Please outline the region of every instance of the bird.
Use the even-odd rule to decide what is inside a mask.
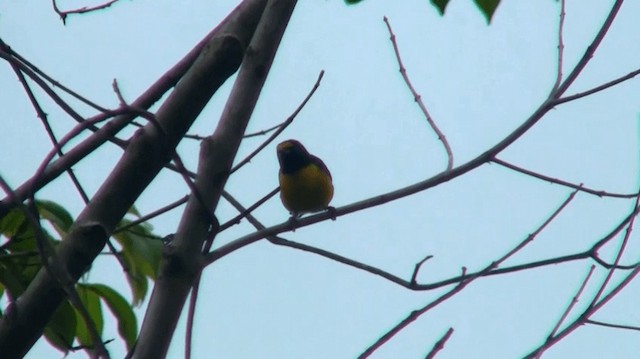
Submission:
[[[319,158],[309,153],[305,147],[297,140],[289,139],[277,145],[277,155],[280,166],[279,174],[280,194],[283,205],[290,213],[293,219],[299,218],[303,214],[335,209],[329,205],[334,193],[331,173],[323,161]]]

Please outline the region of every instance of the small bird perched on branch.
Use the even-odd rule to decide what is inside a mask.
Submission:
[[[280,165],[279,178],[281,199],[285,208],[290,211],[292,218],[299,218],[302,214],[321,211],[327,209],[333,209],[328,206],[333,196],[334,189],[330,172],[322,160],[308,152],[302,144],[295,140],[287,140],[277,145],[277,154]]]

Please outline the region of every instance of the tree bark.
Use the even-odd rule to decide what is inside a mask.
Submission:
[[[296,4],[296,0],[270,0],[259,23],[255,34],[246,52],[245,58],[218,125],[214,133],[202,141],[196,183],[197,193],[191,194],[172,244],[165,254],[159,277],[156,282],[132,358],[164,358],[168,351],[175,328],[190,290],[198,273],[202,270],[202,247],[209,234],[217,232],[218,222],[210,216],[215,211],[245,130],[256,104],[290,17]]]

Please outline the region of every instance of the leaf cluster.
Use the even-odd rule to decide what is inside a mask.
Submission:
[[[128,349],[135,343],[138,329],[137,320],[132,307],[139,305],[147,295],[149,282],[157,277],[163,244],[159,238],[153,235],[151,226],[145,223],[130,225],[133,220],[125,218],[120,222],[121,226],[127,226],[126,230],[115,232],[113,236],[119,247],[118,252],[104,254],[116,256],[126,277],[131,293],[131,304],[114,288],[100,283],[90,283],[86,280],[88,273],[75,287],[83,306],[87,309],[93,326],[102,334],[106,312],[104,305],[117,321],[118,332]],[[28,218],[24,208],[14,208],[0,220],[0,298],[5,298],[9,303],[22,295],[53,251],[68,234],[72,226],[73,218],[62,206],[54,202],[45,200],[36,200],[31,208],[32,214],[39,220],[38,227]],[[69,300],[65,300],[57,309],[44,331],[45,338],[55,347],[66,354],[69,350],[90,349],[94,346],[86,322]],[[129,215],[139,217],[138,210],[131,208]]]

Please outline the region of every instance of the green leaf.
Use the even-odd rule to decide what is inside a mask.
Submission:
[[[124,252],[130,254],[136,259],[137,268],[145,275],[153,279],[157,278],[160,263],[162,256],[162,251],[163,247],[162,240],[156,236],[151,231],[151,226],[146,224],[139,224],[114,235],[114,236],[123,247]],[[126,225],[131,222],[124,220],[119,225]]]
[[[490,23],[493,15],[500,2],[500,0],[475,0],[476,5],[478,6],[486,18],[487,22]]]
[[[16,298],[20,296],[35,276],[41,267],[41,256],[36,250],[23,252],[19,251],[15,252],[11,252],[4,250],[0,250],[0,282],[10,294],[12,297]]]
[[[440,15],[444,15],[447,4],[448,6],[449,0],[431,0],[432,5],[436,7],[440,13]]]
[[[14,208],[4,217],[0,221],[0,232],[9,239],[8,243],[3,244],[3,247],[11,252],[18,251],[31,251],[36,250],[35,232],[33,228],[27,220],[22,210],[18,208]]]
[[[126,278],[132,293],[132,305],[139,306],[143,301],[146,296],[148,289],[148,283],[147,278],[143,275],[139,273],[132,273],[131,271],[126,274]],[[135,265],[129,260],[125,260],[125,262],[130,269]]]
[[[139,218],[140,216],[141,218],[141,213],[139,212],[135,206],[133,206],[126,212],[129,214],[131,214]]]
[[[14,208],[7,213],[0,221],[0,233],[8,237],[14,236],[18,232],[20,227],[24,222],[24,215],[22,211],[16,208]]]
[[[87,288],[93,291],[102,298],[109,308],[111,312],[116,318],[118,322],[118,331],[122,339],[126,342],[128,351],[130,350],[135,342],[137,335],[137,320],[131,306],[127,302],[120,294],[108,286],[100,284],[87,285]]]
[[[27,219],[22,208],[14,208],[5,217],[0,220],[0,232],[9,239],[8,243],[3,244],[3,247],[13,253],[34,251],[38,250],[36,238],[36,227]],[[60,206],[50,201],[37,201],[36,206],[40,219],[44,219],[50,222],[55,229],[60,233],[62,228],[68,229],[72,222],[70,215]],[[39,228],[42,234],[49,243],[44,243],[47,251],[51,245],[55,245],[60,242],[54,239],[44,228]],[[64,231],[61,236],[67,234]]]
[[[353,5],[358,3],[362,1],[363,0],[345,0],[345,3],[348,5]]]
[[[99,336],[101,337],[104,325],[100,298],[94,291],[90,290],[86,284],[78,284],[76,287],[79,296],[84,306],[89,314],[89,318],[95,327]],[[76,309],[76,337],[81,345],[89,347],[93,347],[94,344],[84,319]]]
[[[127,279],[132,291],[134,305],[139,305],[146,295],[147,289],[147,278],[155,280],[157,278],[162,252],[163,245],[161,240],[155,238],[150,229],[150,225],[140,224],[124,231],[112,235],[122,247],[122,257],[126,266]],[[123,220],[119,225],[123,226],[131,222],[127,220]]]
[[[42,200],[38,200],[36,204],[40,217],[49,221],[60,235],[62,237],[66,236],[73,222],[73,218],[63,207],[56,203],[52,201]]]
[[[65,300],[57,309],[54,313],[51,319],[45,328],[44,335],[47,341],[53,346],[64,353],[67,354],[73,343],[74,338],[76,334],[76,315],[72,306]]]

